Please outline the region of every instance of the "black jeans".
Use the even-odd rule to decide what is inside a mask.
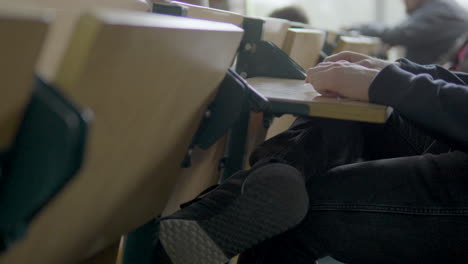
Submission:
[[[257,148],[251,156],[251,164],[270,158],[278,158],[302,171],[306,178],[310,201],[310,208],[307,216],[297,227],[271,239],[244,253],[241,257],[241,263],[312,263],[317,259],[328,255],[346,263],[468,263],[468,154],[451,150],[445,145],[436,141],[395,112],[385,125],[379,125],[319,118],[299,118],[290,129],[267,141]]]

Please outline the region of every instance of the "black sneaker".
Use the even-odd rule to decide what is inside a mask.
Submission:
[[[231,258],[264,240],[281,233],[297,225],[305,217],[308,207],[308,196],[306,191],[304,179],[300,172],[293,167],[280,163],[268,163],[255,166],[250,170],[236,173],[215,189],[196,202],[170,216],[160,219],[159,239],[154,254],[166,260],[158,259],[156,263],[166,263],[185,264],[189,263],[218,264],[226,263]]]

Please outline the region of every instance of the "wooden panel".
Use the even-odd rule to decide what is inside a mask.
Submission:
[[[316,65],[318,61],[320,56],[320,52],[324,44],[325,36],[325,32],[320,30],[304,29],[293,29],[289,29],[283,46],[283,50],[294,60],[303,68],[307,70],[307,69]]]
[[[277,47],[282,48],[289,28],[291,27],[291,22],[287,20],[274,18],[258,17],[261,19],[265,21],[263,28],[263,40],[270,41],[274,43]]]
[[[341,36],[335,49],[333,53],[337,53],[343,51],[352,51],[372,56],[377,56],[381,43],[378,38],[368,37],[361,36],[357,37]]]
[[[264,142],[266,137],[267,131],[267,127],[266,129],[263,122],[264,118],[264,114],[261,112],[250,112],[250,118],[247,133],[246,151],[245,155],[246,159],[246,168],[250,167],[249,163],[249,159],[252,153],[256,148],[260,144]]]
[[[183,169],[176,186],[175,187],[165,208],[162,215],[169,215],[180,209],[180,204],[191,200],[204,190],[218,182],[220,176],[219,171],[219,163],[225,153],[226,135],[207,150],[203,150],[198,148],[194,149],[192,155],[192,166],[189,168]]]
[[[187,16],[189,17],[209,20],[214,21],[230,23],[241,27],[243,22],[243,16],[240,14],[223,10],[194,5],[182,2],[172,1],[173,3],[187,7]]]
[[[19,125],[23,111],[29,98],[33,83],[34,77],[34,68],[44,39],[46,34],[49,22],[52,17],[50,12],[44,12],[44,10],[11,8],[0,8],[0,34],[3,36],[0,42],[0,73],[2,85],[1,84],[0,121],[0,149],[6,148],[10,145]]]
[[[306,104],[310,107],[309,115],[314,116],[350,120],[370,122],[380,123],[384,123],[388,116],[388,107],[374,104],[356,101],[344,98],[337,98],[323,97],[312,88],[311,84],[305,84],[303,80],[281,79],[271,78],[256,77],[247,80],[253,87],[265,96],[272,101],[276,101]]]
[[[55,81],[59,88],[82,106],[90,107],[94,113],[94,120],[89,133],[84,164],[77,176],[54,198],[34,220],[25,239],[12,247],[2,259],[0,263],[71,263],[91,248],[97,250],[162,212],[177,178],[184,155],[207,105],[215,95],[217,87],[222,80],[240,43],[243,31],[234,25],[179,17],[121,11],[95,12],[81,18]]]
[[[118,260],[118,256],[119,250],[120,241],[117,241],[117,242],[110,246],[102,250],[96,254],[89,258],[79,263],[82,264],[116,264]]]
[[[55,79],[55,75],[62,59],[75,25],[83,11],[93,8],[112,8],[129,10],[147,12],[151,10],[150,5],[144,0],[57,0],[15,0],[15,5],[20,5],[44,8],[51,8],[56,9],[56,16],[45,41],[44,49],[41,52],[38,65],[38,71],[42,78],[50,81]],[[0,3],[4,2],[7,3],[12,0],[0,0]]]

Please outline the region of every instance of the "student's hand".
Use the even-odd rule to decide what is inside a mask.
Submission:
[[[368,68],[380,70],[391,64],[396,64],[398,65],[400,63],[382,60],[358,53],[349,51],[344,51],[330,56],[326,58],[325,58],[324,62],[331,62],[346,61],[358,64]]]
[[[379,70],[365,67],[357,64],[344,61],[340,61],[336,62],[329,62],[321,63],[307,71],[307,75],[306,82],[312,84],[317,91],[324,96],[340,96],[354,99],[362,101],[369,101],[368,93],[371,83],[379,72]]]

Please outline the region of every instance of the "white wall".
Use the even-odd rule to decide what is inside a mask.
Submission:
[[[292,4],[300,6],[307,12],[309,19],[311,25],[322,28],[333,29],[339,29],[342,25],[347,25],[351,22],[365,21],[372,17],[374,13],[374,0],[249,0],[247,7],[247,15],[266,16],[273,10],[280,7]],[[357,5],[359,8],[359,12],[350,12],[350,10],[356,10]]]
[[[344,26],[348,26],[352,24],[371,22],[382,22],[388,24],[394,24],[404,19],[405,15],[403,0],[247,0],[247,15],[266,16],[272,11],[277,8],[292,4],[303,7],[309,16],[310,24],[319,28],[332,29],[336,30]],[[381,1],[381,6],[385,9],[377,13],[376,8],[378,5],[377,1]],[[468,0],[456,0],[465,7],[468,8]]]
[[[468,0],[457,0],[457,2],[458,2],[463,6],[468,9]]]

